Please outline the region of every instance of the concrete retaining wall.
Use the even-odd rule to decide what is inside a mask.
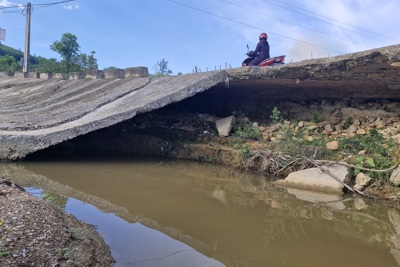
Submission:
[[[111,69],[103,71],[100,70],[90,71],[86,73],[81,72],[61,73],[45,73],[31,72],[27,73],[19,72],[1,72],[0,75],[3,76],[8,76],[18,78],[25,78],[48,79],[76,80],[81,79],[92,79],[115,78],[144,78],[149,76],[148,67],[131,67],[133,68],[119,69]]]
[[[105,71],[104,70],[105,78],[125,78],[125,71],[122,69],[110,69]]]

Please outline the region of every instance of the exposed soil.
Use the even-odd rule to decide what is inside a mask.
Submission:
[[[220,137],[216,128],[216,121],[221,118],[213,113],[201,113],[190,110],[196,103],[202,103],[200,98],[194,99],[179,104],[177,108],[167,108],[136,116],[131,120],[119,124],[72,140],[69,145],[81,149],[95,149],[141,153],[222,164],[254,171],[275,175],[276,179],[285,178],[290,172],[314,166],[305,160],[295,165],[293,156],[279,162],[278,158],[286,153],[288,141],[287,133],[273,123],[271,116],[274,107],[281,111],[280,117],[288,119],[281,121],[301,146],[288,148],[292,150],[300,149],[295,157],[300,158],[304,156],[319,160],[327,160],[348,162],[360,155],[372,155],[373,152],[367,151],[355,145],[351,151],[341,146],[340,139],[345,138],[355,138],[359,136],[367,136],[371,130],[376,131],[383,135],[387,142],[390,138],[395,142],[400,143],[400,102],[377,99],[333,99],[302,101],[265,102],[261,105],[250,105],[250,103],[241,103],[246,110],[231,112],[236,115],[230,136]],[[399,188],[392,185],[386,175],[385,179],[374,180],[362,189],[366,194],[381,199],[397,200]],[[393,155],[391,162],[386,168],[394,166],[398,160],[398,155]],[[327,145],[331,141],[338,141],[339,149],[332,148]],[[258,135],[257,140],[252,139],[253,135]],[[204,101],[203,108],[207,107]]]
[[[81,222],[71,215],[52,205],[26,192],[17,185],[7,180],[0,180],[0,266],[16,266],[20,267],[24,266],[39,266],[48,267],[57,266],[61,267],[68,266],[113,266],[113,260],[110,250],[94,227]]]

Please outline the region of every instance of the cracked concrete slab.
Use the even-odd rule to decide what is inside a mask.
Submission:
[[[132,118],[138,114],[148,112],[187,98],[204,91],[219,83],[226,82],[226,71],[211,72],[156,78],[152,79],[146,78],[62,80],[53,79],[47,80],[41,80],[18,78],[0,77],[0,159],[12,160],[23,157],[28,154],[89,132],[113,125]]]

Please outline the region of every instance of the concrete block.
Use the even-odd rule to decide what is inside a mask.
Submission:
[[[54,73],[53,76],[53,78],[58,79],[64,80],[68,80],[69,78],[69,74],[67,73]]]
[[[52,73],[39,73],[39,79],[50,79],[54,76],[53,75]]]
[[[125,78],[125,70],[121,69],[108,69],[110,70],[105,70],[104,73],[105,78]]]
[[[0,76],[7,76],[12,77],[16,74],[13,72],[0,72]]]
[[[217,120],[216,122],[216,126],[220,137],[228,137],[231,131],[234,118],[234,116],[230,116],[225,118]]]
[[[85,76],[86,79],[101,79],[105,77],[104,72],[100,70],[94,70],[87,72]]]
[[[18,72],[14,74],[14,77],[21,78],[37,78],[38,76],[36,72]]]
[[[11,77],[15,76],[15,72],[6,72],[7,75]]]
[[[125,77],[128,78],[134,77],[135,78],[148,77],[148,68],[146,67],[134,67],[130,68],[126,68],[125,71]]]
[[[80,72],[70,72],[69,75],[69,80],[75,80],[84,79],[85,75],[84,73]]]

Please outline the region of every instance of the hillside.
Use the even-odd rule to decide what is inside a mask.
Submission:
[[[24,52],[13,48],[2,44],[0,44],[0,57],[7,55],[11,55],[12,56],[19,62],[22,57],[23,59]],[[39,63],[39,57],[31,55],[30,60],[30,64],[33,65],[38,65]]]

